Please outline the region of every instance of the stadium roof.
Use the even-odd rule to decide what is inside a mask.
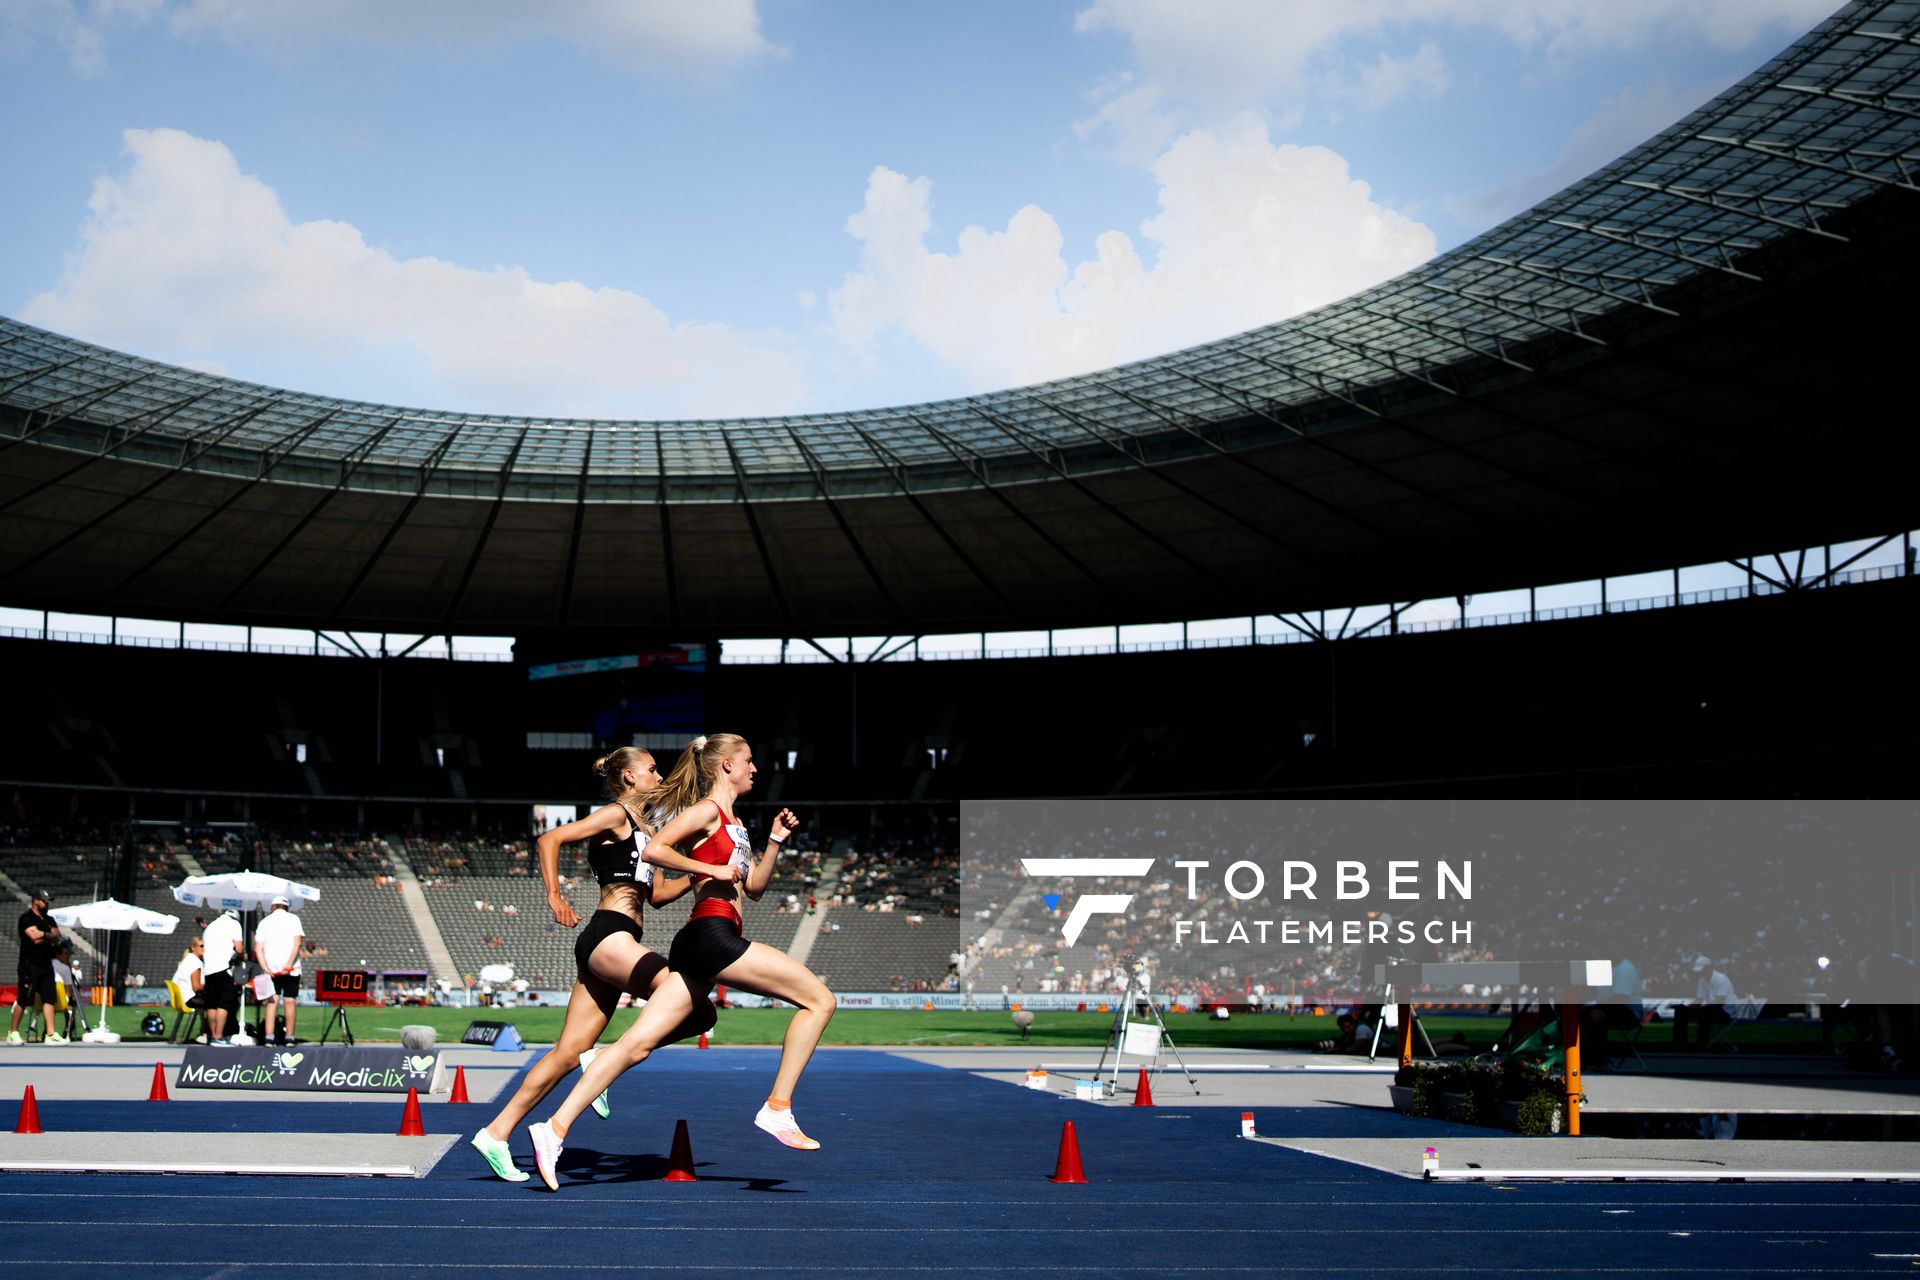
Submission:
[[[932,632],[1276,612],[1488,590],[1640,570],[1912,528],[1912,430],[1892,427],[1877,406],[1906,388],[1920,148],[1920,2],[1861,0],[1836,14],[1759,71],[1605,169],[1424,266],[1331,306],[1219,342],[1073,379],[935,403],[860,412],[705,422],[584,421],[436,413],[267,388],[122,354],[0,318],[0,602],[73,611],[425,632],[607,627],[749,635]]]

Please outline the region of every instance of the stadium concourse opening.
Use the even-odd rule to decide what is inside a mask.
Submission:
[[[1500,226],[1356,297],[1206,346],[1067,380],[906,408],[727,423],[568,421],[421,411],[264,387],[0,320],[0,660],[9,676],[0,893],[18,901],[16,1042],[0,1050],[0,1144],[13,1220],[84,1223],[9,1237],[8,1262],[179,1273],[693,1269],[758,1271],[1102,1275],[1894,1271],[1920,1257],[1919,892],[1909,866],[1845,902],[1793,898],[1760,841],[1728,850],[1774,878],[1674,884],[1672,848],[1619,821],[1621,801],[1717,796],[1708,830],[1765,813],[1768,834],[1805,850],[1854,797],[1910,795],[1920,738],[1913,656],[1916,433],[1899,426],[1912,336],[1885,303],[1915,293],[1920,5],[1856,0],[1682,121]],[[722,731],[749,743],[758,779],[726,816],[766,875],[743,934],[817,974],[839,1003],[792,1101],[819,1150],[778,1144],[757,1126],[795,1014],[775,1001],[722,989],[711,1033],[653,1053],[572,1124],[548,1193],[523,1130],[489,1156],[469,1143],[563,1036],[600,885],[636,881],[640,838],[562,843],[546,883],[538,837],[606,803],[595,760],[638,746],[663,774]],[[1519,925],[1426,955],[1297,953],[1279,968],[1176,938],[1175,859],[1290,858],[1338,813],[1467,800],[1568,802],[1579,874],[1500,884],[1472,848],[1475,909],[1504,902]],[[233,928],[173,893],[186,879],[249,871],[303,884],[296,974],[240,945],[243,1035],[263,999],[356,1000],[349,1048],[315,1008],[288,1046],[199,1043],[210,968],[186,944]],[[1153,1090],[1153,1036],[1113,1031],[1119,990],[1163,924],[1150,990],[1199,1090]],[[980,847],[1011,860],[1116,857],[1132,841],[1160,874],[1057,886],[982,870]],[[961,805],[986,798],[1108,816],[1079,842],[1001,826],[968,847]],[[1570,981],[1381,994],[1371,974],[1578,962]],[[56,983],[36,900],[58,908],[110,898],[156,913],[155,931],[75,928]],[[1626,902],[1654,938],[1636,960],[1558,948],[1563,923]],[[1302,807],[1253,849],[1208,848],[1207,812],[1257,800]],[[1833,945],[1781,959],[1747,909],[1764,896]],[[647,910],[641,944],[665,955],[695,912],[692,893]],[[645,1015],[622,1001],[601,1053]]]

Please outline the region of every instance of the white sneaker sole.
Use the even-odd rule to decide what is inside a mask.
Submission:
[[[542,1180],[551,1191],[558,1191],[557,1172],[557,1161],[564,1148],[564,1142],[553,1134],[549,1126],[545,1122],[532,1125],[529,1130],[533,1147],[537,1169]]]

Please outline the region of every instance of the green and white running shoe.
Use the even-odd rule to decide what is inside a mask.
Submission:
[[[592,1102],[592,1110],[603,1119],[610,1118],[610,1099],[608,1090],[602,1090]],[[579,1056],[579,1066],[583,1073],[589,1068],[597,1054],[597,1049],[590,1049]]]
[[[471,1139],[471,1144],[486,1160],[496,1175],[502,1179],[511,1182],[529,1181],[530,1175],[518,1169],[514,1164],[509,1142],[492,1137],[484,1128]]]

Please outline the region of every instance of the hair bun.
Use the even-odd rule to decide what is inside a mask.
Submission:
[[[692,740],[689,745],[692,750],[696,752],[704,750],[708,742],[706,735],[701,735]]]

